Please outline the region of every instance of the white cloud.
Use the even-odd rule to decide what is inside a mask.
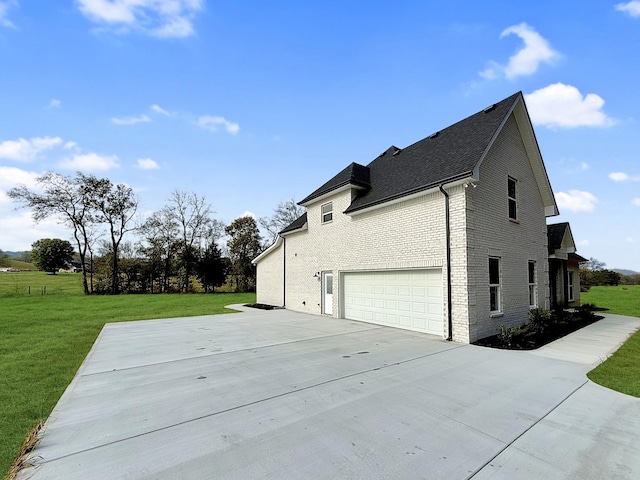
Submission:
[[[62,144],[62,139],[58,137],[35,137],[28,140],[23,138],[16,140],[8,140],[0,143],[0,158],[24,162],[28,162],[34,160],[40,152]]]
[[[169,112],[163,109],[163,108],[156,104],[155,104],[150,107],[151,109],[152,110],[157,113],[168,116],[169,114]]]
[[[628,180],[629,176],[629,175],[623,172],[613,172],[609,174],[609,178],[614,181],[623,181]]]
[[[197,125],[207,130],[214,132],[218,131],[219,127],[223,127],[228,132],[232,134],[237,134],[240,128],[238,124],[231,122],[220,116],[210,116],[206,115],[204,116],[200,116],[197,121]]]
[[[159,165],[155,161],[150,158],[147,158],[143,159],[138,159],[137,162],[137,168],[144,170],[148,170],[159,169]]]
[[[72,149],[76,147],[77,147],[77,143],[72,141],[71,141],[64,143],[64,149]]]
[[[636,0],[633,0],[626,3],[615,4],[615,10],[621,11],[628,14],[633,17],[640,17],[640,1]]]
[[[23,184],[30,188],[37,188],[36,178],[39,174],[34,172],[30,172],[14,167],[10,167],[0,166],[0,190],[8,190],[20,184]]]
[[[590,243],[589,240],[585,239],[578,241],[578,244],[581,246],[589,246]]]
[[[239,216],[242,217],[251,217],[255,219],[257,218],[253,212],[249,211],[245,211]]]
[[[580,166],[581,170],[588,170],[590,168],[589,164],[588,164],[585,162],[581,162]]]
[[[15,26],[7,17],[9,8],[13,5],[16,5],[16,2],[10,0],[8,1],[0,2],[0,26],[11,28],[15,28]]]
[[[640,197],[636,197],[638,198],[634,198],[631,203],[635,206],[640,207]]]
[[[3,228],[0,229],[0,244],[3,250],[16,251],[30,250],[32,243],[41,238],[57,238],[66,239],[71,241],[69,230],[52,218],[44,220],[36,224],[32,218],[29,211],[24,211],[16,212],[8,209],[4,211],[1,209]]]
[[[625,239],[627,243],[632,243],[634,242],[634,238],[630,236],[629,236]]]
[[[92,152],[87,154],[77,154],[60,162],[59,167],[72,170],[89,171],[105,171],[119,167],[117,155],[107,156],[100,155]]]
[[[596,94],[588,94],[584,97],[576,87],[560,83],[556,83],[535,91],[524,96],[533,123],[550,127],[571,128],[585,126],[611,126],[616,122],[602,111],[604,100]]]
[[[52,108],[60,108],[61,106],[61,101],[58,99],[52,99],[49,104],[49,107]]]
[[[203,0],[76,0],[80,10],[88,19],[96,23],[118,26],[119,31],[135,30],[139,30],[153,36],[168,38],[180,38],[194,35],[193,20],[196,13],[202,9]]]
[[[152,120],[148,116],[143,114],[137,117],[114,117],[110,120],[115,124],[120,125],[134,125],[134,124],[150,122]]]
[[[541,63],[552,63],[560,57],[559,53],[552,49],[548,41],[527,24],[523,22],[521,24],[510,26],[501,33],[500,38],[513,34],[517,35],[524,42],[524,46],[509,58],[507,65],[501,65],[495,62],[491,62],[491,66],[479,73],[481,76],[490,80],[497,78],[502,75],[511,80],[521,76],[527,76],[531,75],[537,71]]]
[[[609,174],[609,178],[614,181],[619,182],[630,180],[635,181],[640,181],[640,175],[636,176],[631,176],[626,173],[622,172],[613,172]]]
[[[568,193],[560,192],[555,195],[558,206],[561,210],[565,209],[573,212],[586,211],[593,211],[598,200],[594,195],[589,192],[576,190],[570,190]]]

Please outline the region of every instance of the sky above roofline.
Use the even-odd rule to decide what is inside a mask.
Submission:
[[[269,216],[280,201],[303,198],[352,162],[366,165],[390,145],[407,146],[520,90],[524,96],[561,214],[549,222],[569,221],[580,255],[604,261],[608,267],[640,270],[640,144],[637,125],[640,28],[640,2],[532,2],[505,7],[503,2],[341,2],[219,3],[203,0],[65,0],[58,2],[0,1],[0,102],[2,109],[0,136],[0,249],[27,250],[35,240],[49,236],[68,238],[68,232],[52,220],[35,226],[27,211],[16,211],[5,193],[18,183],[33,187],[36,176],[50,170],[72,175],[79,170],[131,185],[142,198],[142,216],[160,209],[174,189],[206,194],[219,219],[227,223],[242,215]]]

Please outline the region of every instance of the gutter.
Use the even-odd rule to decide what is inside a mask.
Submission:
[[[286,306],[286,238],[282,237],[283,239],[283,296],[282,307],[285,308]]]
[[[448,309],[447,307],[448,319],[448,334],[446,340],[448,341],[452,341],[452,329],[453,325],[452,318],[452,293],[451,270],[451,245],[450,222],[450,201],[449,196],[442,186],[445,184],[440,184],[439,187],[440,192],[445,196],[445,219],[446,241],[446,253],[447,275],[447,301]]]

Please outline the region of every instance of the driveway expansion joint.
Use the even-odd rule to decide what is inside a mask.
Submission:
[[[491,458],[469,476],[464,479],[466,480],[470,480],[483,470],[486,467],[491,464],[494,460],[528,432],[553,412],[587,384],[590,382],[587,380],[577,387],[546,413],[527,428],[512,440],[509,442]]]

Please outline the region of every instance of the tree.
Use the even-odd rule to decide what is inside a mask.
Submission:
[[[23,184],[8,191],[8,196],[20,204],[20,207],[31,209],[33,218],[36,223],[50,217],[57,217],[65,225],[72,229],[79,255],[82,270],[84,294],[90,293],[87,280],[86,255],[89,246],[92,229],[95,227],[94,218],[91,211],[90,199],[93,193],[87,182],[88,177],[78,172],[75,178],[65,176],[52,172],[47,172],[36,178],[36,183],[42,188],[42,193],[37,193],[30,190]]]
[[[151,264],[150,272],[151,276],[151,284],[153,287],[154,281],[153,277],[160,276],[160,291],[164,293],[169,292],[170,278],[173,273],[173,267],[175,263],[175,256],[179,249],[178,240],[178,225],[173,215],[165,208],[151,215],[143,225],[141,230],[147,245],[142,251],[146,256]]]
[[[292,199],[287,201],[279,203],[277,207],[274,210],[274,214],[270,217],[260,217],[259,222],[260,226],[266,230],[269,236],[268,241],[270,246],[276,241],[278,234],[281,231],[298,218],[305,212],[305,208],[298,206],[295,200]]]
[[[53,239],[45,238],[37,241],[32,244],[31,256],[33,261],[38,268],[43,271],[49,272],[55,275],[57,271],[61,268],[67,267],[73,259],[74,253],[73,246],[68,241],[55,238]]]
[[[622,277],[619,273],[605,268],[606,264],[592,257],[586,262],[580,265],[580,281],[582,286],[586,287],[603,285],[606,286],[616,286],[620,284]]]
[[[226,280],[228,265],[227,259],[222,258],[221,251],[216,243],[212,243],[209,247],[202,251],[201,255],[196,268],[197,275],[206,292],[211,288],[212,292],[215,292],[215,288],[224,284]]]
[[[114,184],[108,179],[98,179],[93,176],[85,176],[85,186],[93,193],[88,202],[95,213],[95,222],[107,225],[111,243],[111,284],[110,293],[115,294],[119,293],[119,247],[125,234],[136,229],[132,224],[138,205],[138,200],[131,187],[123,184]]]
[[[262,252],[261,237],[255,219],[249,216],[245,216],[234,220],[230,225],[226,227],[225,231],[230,238],[227,243],[231,260],[231,273],[235,276],[236,282],[236,288],[242,291],[249,291],[255,289],[256,270],[254,265],[250,262]]]
[[[195,193],[176,190],[170,196],[169,203],[166,207],[166,216],[173,220],[177,225],[179,235],[178,240],[180,247],[180,264],[182,272],[182,291],[187,292],[190,287],[190,278],[197,262],[200,243],[204,238],[213,221],[211,217],[212,209],[205,196],[200,196]]]

